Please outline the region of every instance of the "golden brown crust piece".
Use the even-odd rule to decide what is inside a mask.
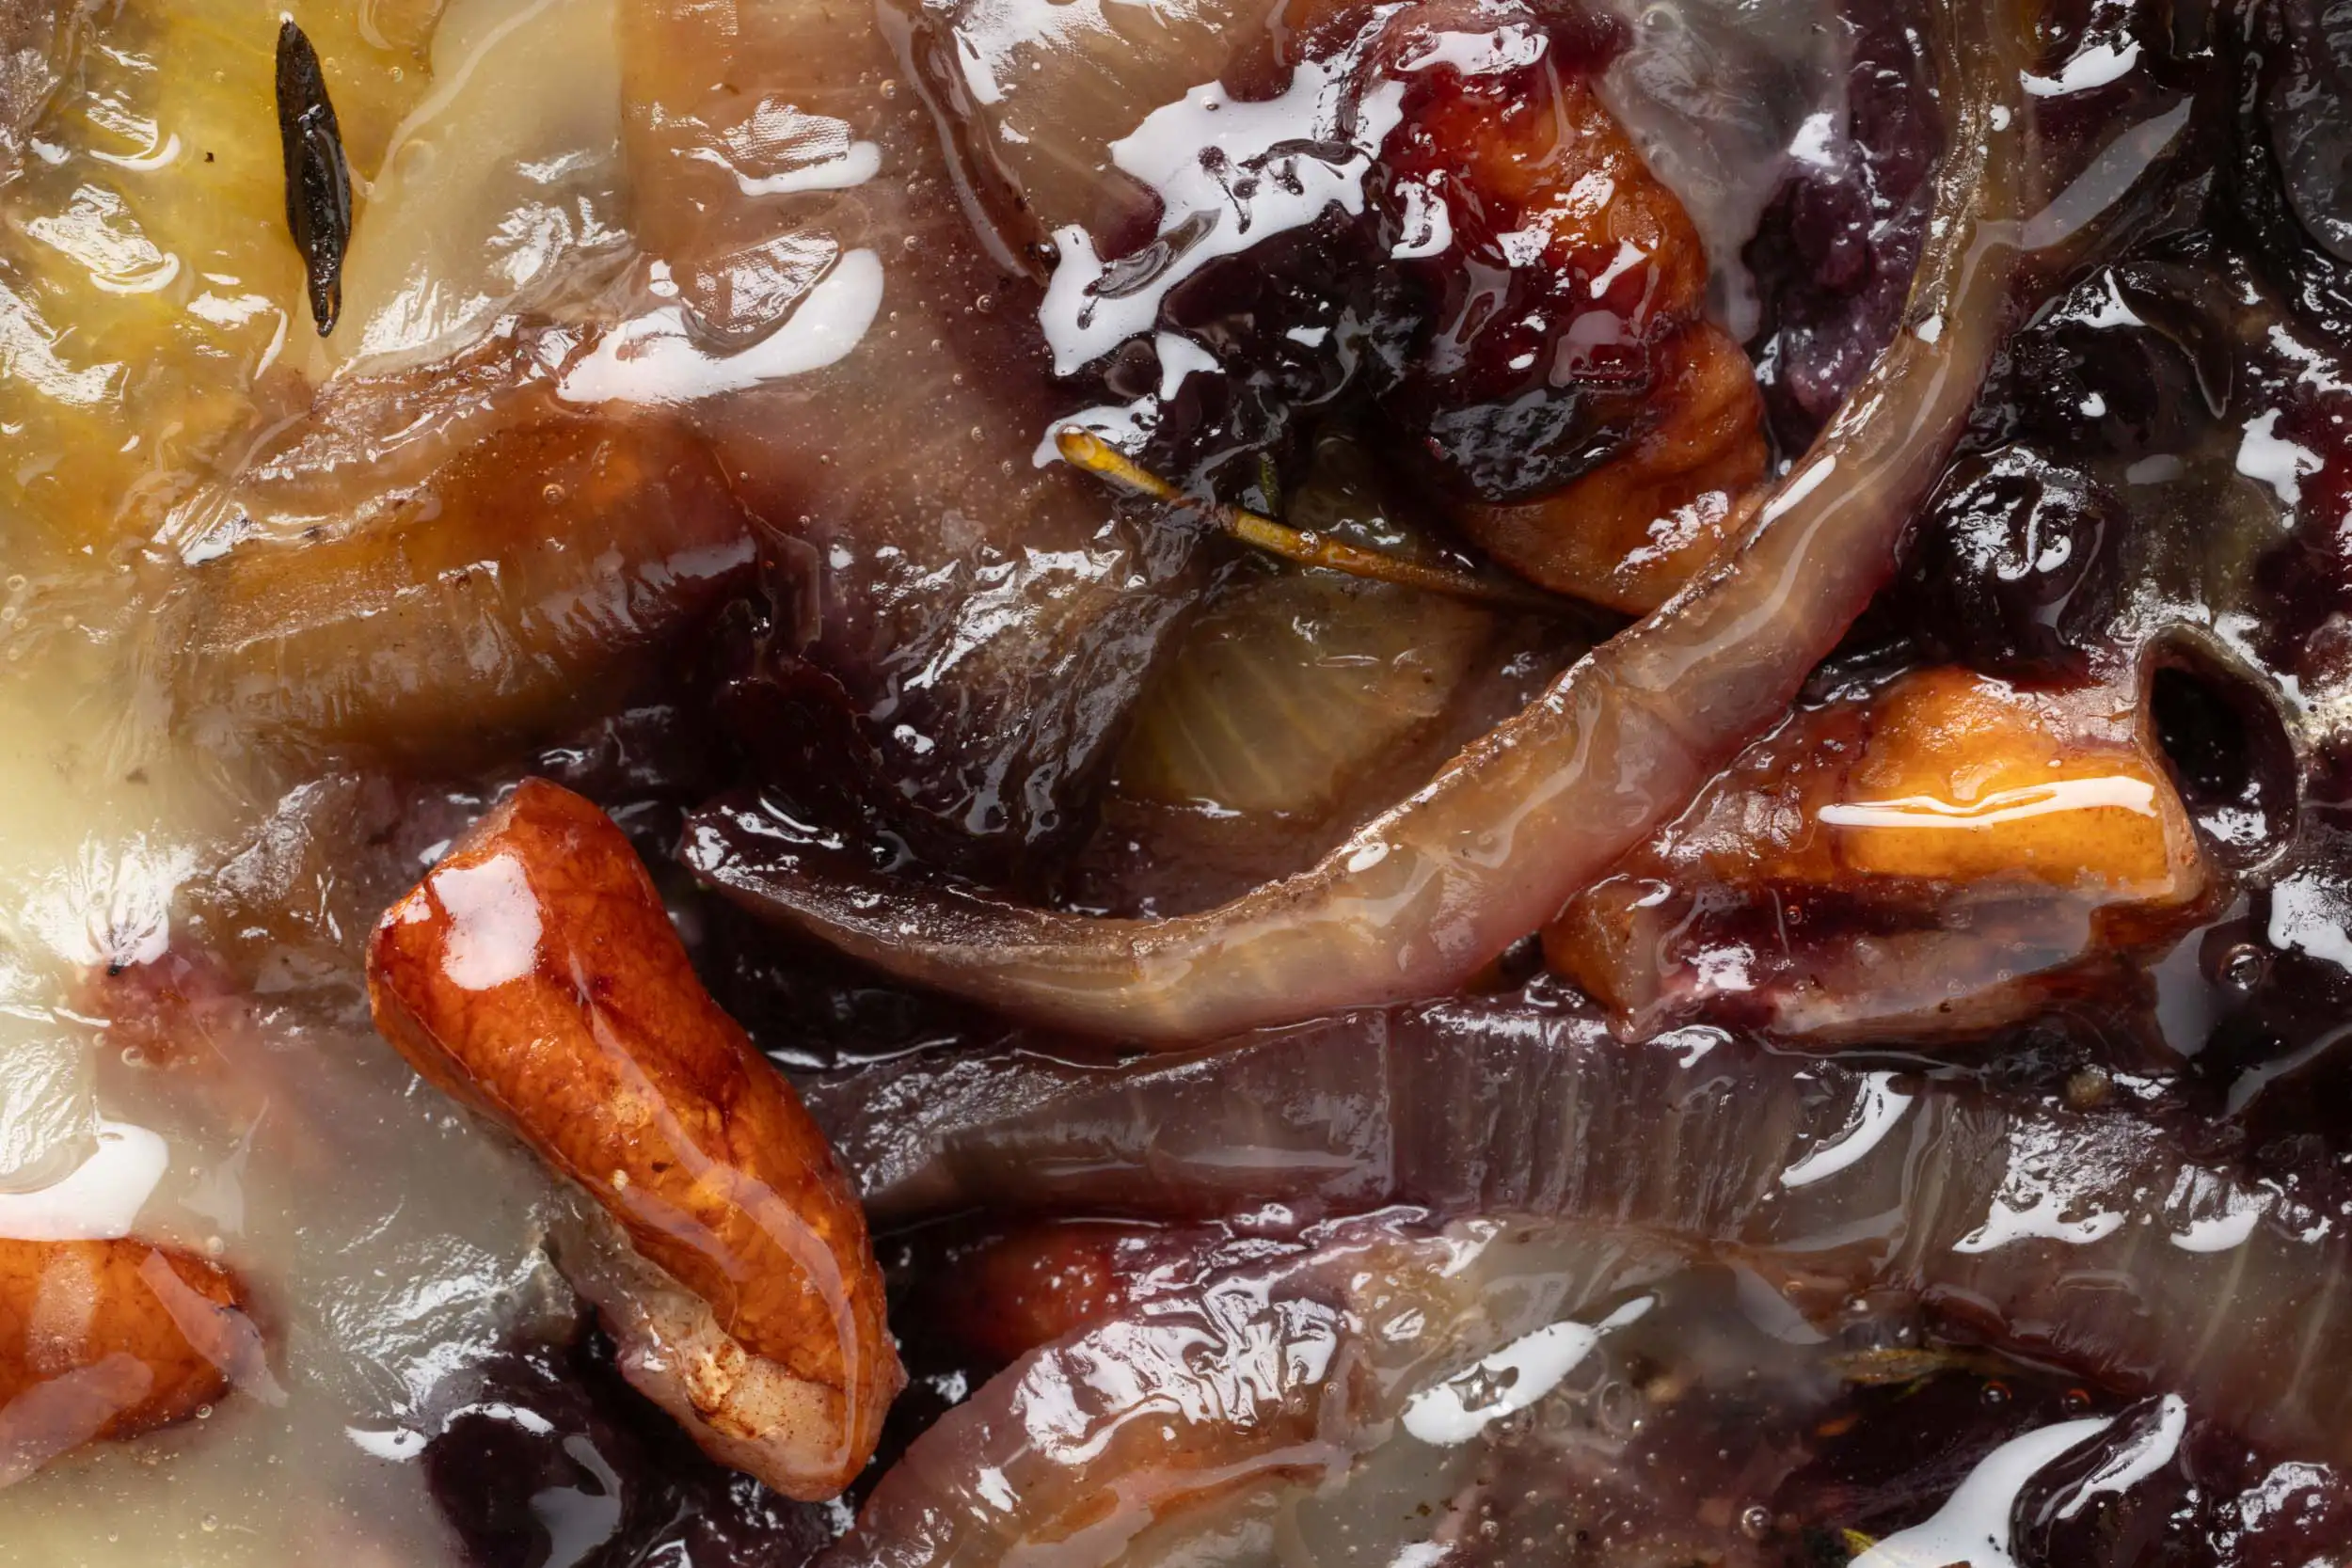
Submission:
[[[128,1437],[186,1418],[230,1390],[230,1372],[259,1346],[238,1285],[224,1270],[189,1253],[129,1239],[71,1242],[0,1240],[0,1485],[9,1484],[60,1455],[94,1440]]]
[[[624,834],[592,803],[545,781],[529,780],[384,917],[370,946],[369,984],[376,1025],[429,1082],[505,1125],[613,1216],[637,1252],[707,1306],[717,1331],[764,1367],[669,1370],[693,1386],[691,1406],[726,1443],[705,1445],[793,1496],[829,1497],[852,1479],[873,1450],[882,1415],[903,1380],[884,1319],[883,1289],[858,1206],[823,1137],[787,1084],[700,986],[651,880]],[[800,1386],[796,1418],[778,1427],[725,1398],[728,1387],[779,1371]]]

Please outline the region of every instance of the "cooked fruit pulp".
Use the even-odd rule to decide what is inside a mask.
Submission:
[[[1089,915],[1184,915],[1311,865],[1683,580],[1757,514],[1768,429],[1783,471],[1898,329],[1939,147],[1924,43],[1880,7],[1655,5],[1625,18],[1425,0],[1435,44],[1385,7],[1073,8],[1062,32],[978,3],[884,8],[569,0],[302,4],[359,193],[338,331],[319,339],[287,219],[271,69],[279,17],[207,0],[137,0],[90,20],[0,199],[0,1246],[135,1235],[230,1271],[270,1353],[176,1426],[66,1453],[0,1491],[0,1564],[795,1564],[850,1529],[850,1503],[797,1505],[713,1465],[628,1386],[557,1267],[578,1195],[409,1070],[369,1025],[360,958],[371,926],[529,772],[556,776],[622,825],[717,999],[794,1069],[875,1212],[911,1387],[850,1501],[881,1499],[847,1555],[928,1539],[925,1501],[961,1486],[1040,1542],[1109,1517],[1129,1533],[1102,1561],[1561,1560],[1795,1562],[1955,1560],[1995,1514],[2014,1562],[2122,1561],[2156,1536],[2189,1561],[2296,1561],[2343,1545],[2352,1506],[2331,1459],[2248,1446],[2253,1414],[2181,1402],[2207,1358],[2130,1326],[1982,1297],[1919,1305],[1675,1213],[1630,1240],[1537,1191],[1391,1190],[1370,1130],[1401,1108],[1357,1078],[1260,1093],[1247,1064],[1155,1122],[1149,1068],[911,989],[754,925],[678,867],[685,814],[750,787],[770,842]],[[1950,1252],[2063,1243],[2182,1285],[2218,1250],[2287,1305],[2228,1352],[2299,1367],[2328,1338],[2344,1150],[2333,1022],[2352,989],[2342,804],[2348,387],[2328,246],[2306,255],[2213,180],[2232,45],[2102,5],[2054,8],[2031,95],[2117,214],[2020,317],[1879,601],[1773,729],[1601,880],[1474,977],[1485,1003],[1350,1015],[1337,1060],[1418,1042],[1431,1064],[1562,1037],[1601,1059],[1746,1071],[1749,1044],[1867,1054],[1826,1072],[1853,1124],[1768,1178],[1793,1192],[1859,1168],[1886,1132],[2000,1104],[2016,1154]],[[1237,553],[1210,509],[1148,509],[1051,459],[1067,419],[1216,501],[1490,588],[1512,567],[1556,596],[1452,597]],[[989,1493],[1008,1422],[1062,1367],[1096,1368],[1104,1445],[1023,1446],[1018,1496]],[[2179,1176],[2149,1241],[2046,1170],[2049,1136]],[[1203,1403],[1164,1454],[1115,1388],[1130,1371]],[[1497,1118],[1566,1079],[1525,1066],[1529,1093],[1467,1074],[1425,1099]],[[2288,160],[2289,225],[2319,223],[2323,123]],[[1445,1177],[1558,1152],[1495,1133]],[[2293,16],[2274,71],[2319,71]],[[1249,246],[1202,240],[1235,211],[1265,225]],[[1324,91],[1369,59],[1368,96]]]

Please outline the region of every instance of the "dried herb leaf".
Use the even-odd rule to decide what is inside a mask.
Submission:
[[[352,183],[338,123],[316,52],[300,27],[289,18],[282,24],[277,53],[277,96],[282,144],[289,229],[306,264],[312,314],[322,338],[332,334],[342,308],[342,275],[352,225]]]

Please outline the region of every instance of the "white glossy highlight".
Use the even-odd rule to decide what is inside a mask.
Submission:
[[[1055,235],[1060,255],[1039,314],[1059,374],[1071,374],[1153,327],[1165,294],[1214,260],[1238,253],[1274,235],[1309,224],[1333,205],[1351,214],[1363,212],[1365,181],[1379,147],[1401,121],[1405,84],[1391,79],[1358,96],[1353,50],[1330,61],[1301,63],[1283,93],[1263,103],[1236,100],[1215,81],[1153,112],[1109,150],[1116,166],[1158,194],[1163,209],[1156,242],[1165,251],[1147,277],[1126,277],[1132,262],[1105,262],[1087,230],[1068,225]]]
[[[1809,1185],[1845,1170],[1870,1152],[1901,1119],[1915,1098],[1893,1087],[1894,1073],[1883,1071],[1866,1074],[1864,1090],[1851,1123],[1840,1135],[1819,1146],[1782,1173],[1781,1185],[1791,1189]]]
[[[2137,64],[2142,47],[2135,39],[2119,47],[2105,43],[2083,51],[2071,58],[2055,76],[2022,75],[2021,84],[2027,96],[2037,98],[2059,97],[2111,84],[2128,73]]]
[[[804,192],[851,189],[870,182],[881,170],[881,148],[871,141],[856,141],[840,150],[837,153],[767,176],[753,176],[731,163],[724,163],[743,196],[755,198]]]
[[[1981,1254],[2025,1240],[2049,1240],[2084,1246],[2104,1239],[2122,1227],[2126,1216],[2114,1211],[2102,1211],[2069,1219],[2067,1196],[2045,1189],[2035,1196],[2031,1202],[2020,1208],[2002,1198],[1993,1200],[1986,1221],[1953,1245],[1954,1252]]]
[[[443,974],[453,984],[469,990],[487,990],[528,975],[536,964],[543,928],[538,904],[521,863],[502,853],[475,866],[445,868],[430,877],[431,892],[453,923],[443,961]]]
[[[1454,239],[1450,210],[1443,198],[1421,181],[1399,181],[1393,190],[1401,204],[1400,237],[1390,250],[1393,260],[1417,260],[1440,255],[1452,246]]]
[[[1597,1346],[1604,1334],[1637,1321],[1654,1306],[1654,1297],[1642,1297],[1624,1305],[1596,1326],[1570,1321],[1553,1323],[1527,1335],[1479,1361],[1474,1367],[1409,1399],[1401,1418],[1406,1432],[1422,1442],[1441,1448],[1470,1441],[1494,1421],[1529,1407],[1549,1393]]]
[[[343,1432],[353,1445],[371,1457],[391,1463],[405,1463],[421,1456],[427,1445],[422,1433],[405,1428],[377,1431],[347,1425]]]
[[[2109,1427],[2111,1418],[2087,1418],[2043,1427],[2002,1445],[1980,1461],[1934,1515],[1918,1525],[1885,1537],[1853,1559],[1849,1568],[2016,1568],[2011,1552],[2011,1517],[2017,1498],[2034,1476],[2062,1454]]]
[[[97,1132],[97,1148],[90,1157],[62,1180],[44,1188],[20,1193],[0,1193],[0,1238],[23,1241],[103,1241],[129,1236],[144,1205],[158,1185],[169,1163],[166,1139],[147,1128],[126,1123],[101,1120]]]
[[[2186,1403],[2179,1395],[2166,1394],[2159,1402],[2156,1428],[2114,1452],[2083,1482],[2073,1497],[2058,1511],[2061,1520],[2074,1518],[2096,1496],[2122,1494],[2172,1461],[2186,1429]]]
[[[1996,791],[1974,802],[1951,802],[1931,795],[1830,804],[1818,811],[1819,820],[1829,826],[1879,829],[1983,830],[2072,811],[2119,809],[2152,817],[2159,816],[2154,785],[2148,781],[2120,775],[2054,782]]]
[[[1186,378],[1195,373],[1211,373],[1217,370],[1217,362],[1212,354],[1192,340],[1177,333],[1162,331],[1155,336],[1154,347],[1160,369],[1158,395],[1163,402],[1174,398]]]
[[[2228,1250],[2245,1243],[2274,1201],[2268,1194],[2233,1188],[2225,1196],[2223,1212],[2192,1219],[2185,1229],[2168,1237],[2173,1246],[2191,1253],[2209,1253]]]
[[[2292,508],[2299,503],[2301,479],[2316,473],[2323,465],[2318,454],[2276,434],[2280,411],[2270,410],[2247,422],[2235,461],[2236,471],[2269,487],[2282,505]]]
[[[1836,471],[1838,461],[1835,452],[1819,457],[1809,467],[1786,480],[1763,510],[1761,522],[1768,525],[1800,506]]]
[[[603,335],[586,356],[564,372],[558,392],[565,401],[580,404],[625,403],[644,405],[676,405],[745,390],[834,365],[854,351],[878,315],[883,293],[883,266],[876,251],[862,248],[844,255],[832,272],[811,291],[784,324],[759,342],[734,354],[714,354],[692,338],[678,305],[660,305]]]

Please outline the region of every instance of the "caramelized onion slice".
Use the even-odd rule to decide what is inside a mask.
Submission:
[[[784,646],[841,694],[826,700],[855,738],[832,749],[828,768],[942,850],[1013,866],[1079,825],[1078,804],[1108,763],[1126,710],[1199,585],[1195,530],[1115,501],[1067,464],[1036,465],[1039,444],[1074,410],[1038,356],[1035,290],[991,261],[955,202],[932,120],[875,88],[899,71],[873,8],[844,13],[816,0],[626,0],[621,24],[631,237],[667,269],[677,297],[648,296],[640,314],[565,383],[567,396],[647,403],[694,395],[696,382],[758,382],[696,401],[691,411],[746,507],[807,547],[809,598]],[[804,374],[760,369],[794,342],[811,345]]]
[[[1520,1004],[1458,1002],[1344,1017],[1104,1071],[1015,1061],[996,1091],[968,1081],[943,1094],[904,1080],[915,1063],[834,1086],[818,1114],[878,1155],[873,1199],[884,1210],[985,1202],[1002,1209],[1184,1217],[1280,1202],[1354,1211],[1411,1202],[1443,1214],[1521,1213],[1627,1227],[1692,1248],[1725,1248],[1825,1306],[1881,1288],[1916,1295],[2009,1349],[2060,1363],[2127,1391],[2169,1389],[2256,1442],[2335,1464],[2352,1463],[2352,1386],[2329,1371],[2352,1355],[2352,1243],[2331,1229],[2330,1214],[2274,1182],[2253,1182],[2193,1155],[2131,1106],[2082,1113],[1755,1050],[1701,1028],[1629,1048],[1594,1019]],[[854,1106],[871,1098],[894,1107],[889,1137],[859,1137]]]
[[[1140,703],[1117,768],[1122,792],[1167,805],[1207,805],[1222,816],[1259,813],[1316,819],[1363,773],[1396,753],[1444,716],[1505,622],[1496,610],[1446,594],[1322,570],[1272,567],[1235,573],[1191,625]],[[1327,438],[1287,514],[1292,524],[1317,538],[1367,546],[1391,559],[1417,561],[1431,553],[1398,516],[1377,469],[1353,441]]]
[[[1445,1514],[1472,1487],[1509,1409],[1533,1406],[1564,1379],[1562,1344],[1583,1348],[1587,1381],[1604,1366],[1611,1334],[1656,1305],[1646,1291],[1682,1264],[1676,1250],[1604,1230],[1479,1220],[1428,1235],[1389,1217],[1338,1224],[1305,1256],[1231,1270],[1034,1351],[934,1425],[884,1478],[853,1530],[824,1560],[832,1568],[862,1563],[982,1568],[1042,1560],[1070,1564],[1232,1560],[1230,1531],[1248,1541],[1269,1513],[1289,1513],[1306,1561],[1341,1560],[1344,1542],[1372,1562],[1446,1528]],[[1480,1358],[1518,1349],[1526,1370],[1499,1403],[1478,1385]],[[1439,1421],[1424,1420],[1414,1401],[1426,1392]]]
[[[1956,437],[1999,335],[2018,233],[2008,218],[2026,150],[2002,99],[2016,78],[2006,53],[1977,37],[1972,5],[1947,8],[1959,126],[1938,184],[1938,219],[1914,291],[1911,324],[1762,509],[1754,531],[1651,617],[1582,660],[1531,708],[1467,750],[1426,788],[1372,822],[1311,870],[1202,914],[1157,923],[1075,918],[952,893],[927,892],[816,863],[748,807],[720,807],[692,823],[683,851],[694,870],[753,910],[808,930],[888,971],[1058,1026],[1159,1040],[1198,1040],[1275,1021],[1453,989],[1534,927],[1676,810],[1776,714],[1890,573],[1899,533]]]
[[[370,993],[378,1028],[428,1081],[500,1122],[602,1207],[590,1250],[560,1259],[620,1341],[623,1371],[719,1458],[789,1495],[812,1499],[838,1493],[872,1455],[882,1415],[903,1381],[862,1214],[824,1140],[787,1085],[698,984],[654,885],[620,829],[583,798],[533,779],[483,823],[382,920],[369,951]]]
[[[675,426],[652,420],[553,420],[500,432],[467,451],[389,512],[348,532],[305,543],[251,542],[194,571],[189,643],[172,652],[182,713],[201,736],[222,746],[268,742],[463,762],[500,742],[548,730],[625,682],[652,650],[745,585],[756,557],[752,527],[707,448]]]
[[[11,1484],[51,1461],[91,1441],[131,1436],[184,1419],[229,1392],[233,1376],[259,1370],[259,1338],[246,1315],[239,1284],[218,1266],[177,1249],[124,1239],[108,1241],[0,1241],[0,1486]]]

